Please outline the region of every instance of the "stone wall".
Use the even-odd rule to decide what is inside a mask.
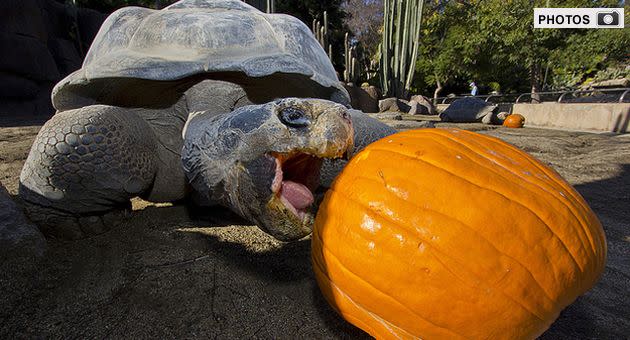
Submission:
[[[106,16],[106,15],[90,9],[78,8],[53,0],[1,0],[0,8],[0,116],[22,117],[51,115],[54,111],[51,104],[50,95],[52,88],[58,81],[81,66],[83,58]]]
[[[585,131],[591,131],[625,133],[630,132],[630,103],[542,103],[538,104],[514,104],[512,112],[520,114],[525,117],[525,125],[530,126]]]

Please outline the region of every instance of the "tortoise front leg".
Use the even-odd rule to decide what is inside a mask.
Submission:
[[[115,219],[107,220],[113,213],[130,208],[130,198],[149,192],[156,176],[158,164],[158,141],[153,131],[146,122],[132,110],[112,106],[95,105],[58,113],[42,127],[32,147],[21,173],[19,193],[25,204],[28,215],[46,234],[67,239],[81,238],[107,230]]]

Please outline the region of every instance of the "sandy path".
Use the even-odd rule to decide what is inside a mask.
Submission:
[[[239,220],[222,210],[209,211],[210,221],[195,218],[184,206],[159,207],[135,204],[142,208],[121,226],[105,234],[86,240],[67,243],[50,240],[48,253],[33,275],[23,275],[4,282],[0,299],[0,338],[30,337],[112,338],[192,338],[364,338],[368,336],[338,317],[321,297],[311,272],[309,239],[283,245],[251,226],[239,226]],[[622,338],[630,333],[630,302],[627,294],[630,290],[630,136],[603,135],[535,129],[510,130],[500,128],[481,131],[517,145],[554,167],[585,196],[604,224],[609,244],[609,259],[605,275],[596,288],[570,305],[543,338],[566,338]],[[39,126],[0,127],[0,180],[15,195],[20,168]],[[410,122],[396,122],[399,128],[414,127]],[[471,124],[462,127],[479,130],[487,127]],[[0,268],[5,274],[12,269]]]

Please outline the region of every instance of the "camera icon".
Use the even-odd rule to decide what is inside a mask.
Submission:
[[[619,24],[619,13],[616,11],[608,11],[606,12],[598,12],[597,15],[597,25],[600,26],[618,26]]]

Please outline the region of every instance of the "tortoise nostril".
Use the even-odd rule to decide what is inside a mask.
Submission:
[[[289,107],[281,110],[279,114],[279,117],[282,123],[290,127],[299,128],[306,127],[310,125],[310,121],[305,112],[297,108],[293,107]]]

